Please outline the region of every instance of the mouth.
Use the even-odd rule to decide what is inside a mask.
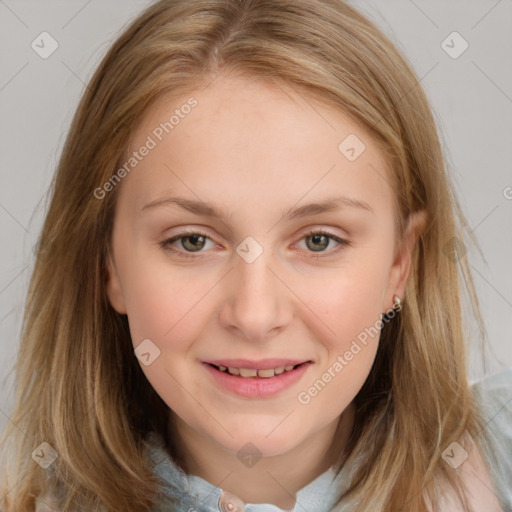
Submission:
[[[218,371],[229,375],[246,379],[248,378],[259,379],[267,379],[286,373],[291,372],[304,365],[311,363],[311,361],[305,361],[305,362],[294,364],[289,364],[266,368],[251,368],[232,366],[228,366],[210,363],[205,363]]]
[[[213,379],[212,383],[215,383],[215,387],[226,391],[230,394],[245,398],[256,399],[271,398],[296,385],[303,377],[310,366],[315,363],[311,360],[303,361],[298,360],[270,359],[257,362],[238,359],[229,360],[205,361],[201,362]]]

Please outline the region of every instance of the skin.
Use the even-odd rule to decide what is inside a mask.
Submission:
[[[204,90],[195,90],[179,99],[164,97],[151,107],[133,135],[129,152],[138,149],[157,126],[193,94],[199,104],[122,180],[115,214],[112,257],[109,261],[108,295],[113,308],[128,316],[134,348],[148,337],[161,353],[149,366],[141,365],[148,380],[172,411],[184,457],[183,468],[251,503],[272,503],[286,510],[294,507],[295,493],[327,469],[342,451],[353,422],[353,400],[369,374],[379,344],[377,335],[307,404],[298,403],[297,394],[308,389],[350,347],[353,340],[393,306],[393,295],[403,298],[420,216],[411,218],[402,244],[395,247],[391,172],[377,145],[362,128],[341,113],[287,87],[227,76],[218,78]],[[221,389],[199,362],[223,357],[257,359],[268,357],[292,357],[314,361],[300,381],[274,397],[248,399],[234,396]],[[373,211],[349,206],[294,220],[284,220],[282,211],[340,194],[368,203]],[[226,210],[228,217],[199,216],[172,204],[140,211],[146,204],[172,195],[210,202]],[[367,148],[355,161],[349,161],[337,148],[349,134],[356,134]],[[189,229],[198,229],[209,237],[202,243],[181,237],[171,247],[191,258],[182,258],[158,244]],[[249,235],[262,246],[263,253],[250,264],[238,255],[236,247]],[[237,458],[238,450],[250,441],[263,456],[249,468]],[[331,239],[316,241],[305,235],[312,227],[349,241],[344,246]]]

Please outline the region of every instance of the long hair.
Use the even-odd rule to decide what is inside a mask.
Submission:
[[[182,95],[228,70],[251,78],[281,82],[346,114],[366,128],[392,164],[398,235],[403,235],[405,221],[412,212],[426,211],[427,225],[416,244],[402,312],[382,327],[379,347],[371,373],[355,399],[357,415],[343,463],[357,467],[344,498],[353,502],[353,511],[424,511],[426,498],[437,504],[436,486],[441,480],[450,482],[464,503],[464,487],[441,457],[443,450],[467,431],[477,444],[482,422],[469,387],[461,302],[462,291],[467,290],[475,318],[484,332],[469,265],[456,249],[469,241],[470,232],[450,182],[433,113],[416,74],[390,40],[359,12],[340,0],[163,0],[148,7],[116,40],[93,75],[74,116],[50,190],[51,199],[40,236],[38,252],[29,287],[15,372],[16,397],[11,419],[3,433],[1,493],[8,511],[33,510],[35,497],[50,490],[59,496],[61,511],[80,506],[87,510],[143,512],[155,506],[159,483],[144,455],[144,441],[152,430],[165,437],[168,407],[148,383],[134,355],[126,318],[115,313],[106,296],[106,260],[110,253],[114,209],[120,185],[100,200],[94,192],[114,175],[134,130],[149,105],[164,95]],[[45,441],[59,456],[46,471],[33,461],[31,453]]]

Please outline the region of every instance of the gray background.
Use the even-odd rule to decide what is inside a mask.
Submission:
[[[434,108],[458,195],[470,225],[484,252],[485,261],[471,249],[467,254],[473,270],[489,336],[488,356],[483,361],[473,338],[468,339],[471,351],[470,381],[512,365],[511,335],[512,319],[512,174],[512,70],[510,60],[512,53],[512,0],[466,0],[462,1],[428,0],[351,1],[374,20],[399,46],[414,66]],[[9,372],[16,358],[25,297],[34,259],[32,250],[41,227],[46,205],[46,195],[75,107],[93,70],[121,29],[150,2],[141,0],[60,0],[0,0],[0,43],[1,64],[0,87],[0,142],[1,146],[0,195],[0,430],[6,424],[12,404],[12,376]],[[44,30],[58,42],[58,50],[44,60],[30,46]],[[452,46],[452,54],[462,48],[460,39],[446,38],[456,30],[470,45],[457,59],[448,55],[441,44]]]

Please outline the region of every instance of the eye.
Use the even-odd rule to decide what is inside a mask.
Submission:
[[[200,253],[205,246],[206,241],[211,239],[205,234],[198,231],[186,231],[163,241],[159,245],[164,249],[174,253],[180,257],[189,258],[194,258],[193,253]],[[306,239],[306,246],[313,250],[310,252],[325,253],[329,255],[341,249],[341,246],[349,246],[350,242],[328,232],[320,230],[313,230],[305,234],[301,241]],[[331,241],[335,241],[338,245],[338,247],[329,251],[324,251]],[[173,247],[173,244],[181,240],[181,249]],[[313,257],[322,257],[323,253],[321,255]]]
[[[350,244],[348,241],[328,232],[320,230],[312,230],[304,235],[303,239],[300,240],[306,240],[306,246],[314,252],[326,253],[329,255],[343,248],[339,246],[349,246]],[[325,250],[331,241],[335,241],[338,245],[338,247],[332,250],[328,251]],[[322,257],[323,254],[319,255],[313,257]]]
[[[160,243],[160,246],[166,250],[175,253],[181,257],[188,258],[195,257],[192,255],[187,253],[201,252],[209,238],[206,234],[196,231],[186,231],[188,232],[183,232],[171,238],[167,239]],[[174,243],[181,240],[181,246],[185,251],[171,247]]]

